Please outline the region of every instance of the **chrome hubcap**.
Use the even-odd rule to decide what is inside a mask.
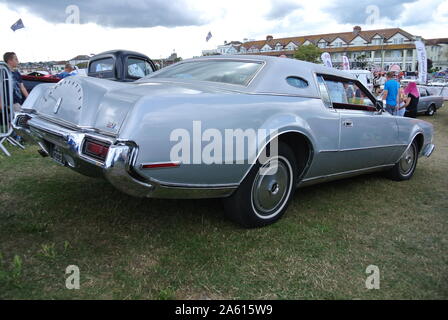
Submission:
[[[267,216],[278,209],[283,204],[288,192],[290,188],[290,172],[287,165],[282,161],[274,160],[269,163],[261,167],[255,178],[252,189],[252,201],[257,211],[263,216]]]
[[[412,171],[415,159],[415,148],[412,144],[406,151],[401,160],[400,161],[400,171],[405,175],[409,174]]]

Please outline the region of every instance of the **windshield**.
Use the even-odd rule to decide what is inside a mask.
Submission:
[[[211,61],[198,61],[182,63],[165,70],[164,69],[150,78],[163,78],[186,79],[217,82],[240,85],[247,85],[259,69],[261,66],[261,62],[231,61],[222,61],[215,60]]]

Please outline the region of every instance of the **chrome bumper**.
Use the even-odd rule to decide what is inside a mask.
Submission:
[[[139,147],[133,142],[116,139],[88,131],[87,132],[71,130],[38,118],[29,114],[18,113],[13,122],[13,127],[18,134],[29,137],[38,143],[44,154],[50,155],[48,144],[50,143],[62,149],[65,160],[66,166],[84,175],[104,178],[119,190],[132,196],[138,197],[180,199],[220,198],[229,196],[236,190],[236,186],[228,187],[212,187],[203,188],[182,186],[164,185],[163,183],[140,176],[134,169]],[[108,154],[104,162],[99,161],[82,154],[82,148],[86,137],[111,144],[110,145]],[[28,128],[18,125],[17,118],[25,115],[31,118],[28,122]]]
[[[435,149],[435,145],[433,144],[427,144],[425,148],[423,149],[422,154],[423,155],[427,157],[430,157]]]

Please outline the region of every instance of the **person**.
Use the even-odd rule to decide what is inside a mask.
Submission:
[[[385,84],[387,80],[384,73],[381,73],[379,80],[380,88],[381,89],[383,89]]]
[[[373,80],[374,92],[377,96],[378,95],[380,88],[380,76],[378,72],[376,72],[375,71]]]
[[[60,78],[63,79],[67,77],[77,75],[77,72],[70,63],[67,63],[65,66],[65,67],[64,71],[56,75]]]
[[[9,70],[11,71],[12,80],[13,112],[19,112],[23,103],[28,96],[28,92],[24,85],[21,75],[17,69],[19,62],[17,55],[13,52],[6,52],[3,56],[3,60],[7,65]],[[20,143],[24,142],[23,141],[22,137],[15,134],[11,137],[15,140]],[[4,99],[6,103],[9,103],[9,99]],[[7,95],[10,93],[6,92],[5,94]]]
[[[397,107],[399,104],[399,92],[400,86],[399,82],[394,79],[394,72],[388,72],[387,75],[387,81],[384,86],[384,90],[382,96],[383,100],[386,100],[386,109],[390,114],[395,115],[397,114]]]
[[[404,117],[406,110],[406,104],[405,102],[406,96],[402,87],[401,89],[400,87],[399,92],[399,103],[397,112],[397,116]]]
[[[21,75],[17,69],[19,62],[17,55],[13,52],[6,52],[3,56],[3,60],[7,65],[11,72],[13,81],[12,80],[13,88],[13,107],[15,112],[20,111],[21,106],[29,94],[27,90],[24,85]]]
[[[415,82],[410,82],[404,91],[404,93],[406,97],[404,101],[405,103],[405,117],[416,118],[417,116],[417,107],[419,102],[419,98],[420,96],[419,91]]]
[[[354,97],[354,92],[352,86],[347,83],[344,83],[343,85],[345,90],[348,102],[350,103]]]

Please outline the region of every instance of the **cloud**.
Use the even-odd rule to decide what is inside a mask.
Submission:
[[[339,23],[365,24],[369,15],[366,11],[369,6],[374,5],[378,7],[379,11],[379,19],[387,18],[391,20],[398,20],[405,9],[405,4],[414,2],[417,0],[401,0],[397,1],[385,0],[378,0],[374,2],[367,0],[335,0],[328,7],[324,8],[325,11],[335,18]]]
[[[296,1],[286,1],[284,2],[274,1],[272,2],[271,3],[271,8],[269,12],[265,15],[266,19],[270,20],[281,19],[287,16],[297,9],[301,9],[302,7],[303,6]]]
[[[16,11],[23,8],[34,15],[41,17],[51,23],[64,23],[69,15],[66,11],[66,8],[71,5],[75,5],[79,7],[80,11],[80,24],[95,23],[102,26],[121,28],[153,27],[160,26],[168,27],[187,26],[198,26],[206,23],[199,12],[188,5],[187,0],[141,0],[137,1],[133,0],[40,0],[0,0],[2,2],[7,4],[9,8]]]
[[[434,20],[434,14],[439,11],[438,8],[442,4],[443,0],[421,0],[414,3],[408,5],[401,21],[402,26],[412,26],[424,24],[430,22]]]

